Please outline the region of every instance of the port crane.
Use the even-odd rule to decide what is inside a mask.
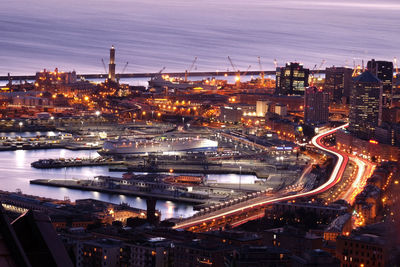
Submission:
[[[160,74],[167,68],[165,66],[157,73]]]
[[[244,71],[243,76],[246,76],[251,67],[251,65],[249,65],[245,72]]]
[[[197,56],[196,56],[193,61],[190,67],[186,70],[185,71],[185,82],[187,82],[188,76],[189,74],[192,70],[197,60]]]
[[[352,77],[356,77],[356,76],[360,75],[360,74],[362,71],[362,69],[360,65],[356,65],[356,63],[354,59],[353,62],[353,70]]]
[[[393,61],[395,69],[395,73],[394,77],[397,78],[399,74],[398,64],[397,59],[395,56]]]
[[[237,74],[235,78],[235,81],[240,83],[240,71],[233,62],[231,58],[230,57],[229,55],[228,58],[228,59],[234,71],[238,73]]]
[[[106,75],[108,72],[103,58],[101,59],[105,72]]]
[[[310,86],[313,86],[316,74],[317,75],[318,75],[323,66],[326,62],[326,61],[327,60],[323,59],[320,64],[318,68],[319,69],[315,69],[317,68],[317,64],[315,64],[311,72],[311,81]]]
[[[128,66],[129,62],[126,62],[126,63],[123,68],[120,74],[123,74]],[[120,79],[120,78],[119,76],[117,79],[118,83]]]
[[[262,57],[258,56],[258,62],[260,70],[261,86],[262,87],[264,86],[265,82],[265,74],[262,67],[261,58]]]

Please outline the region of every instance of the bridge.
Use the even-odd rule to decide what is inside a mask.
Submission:
[[[233,76],[239,74],[239,72],[231,71],[205,71],[201,72],[191,72],[187,75],[190,77],[208,77],[229,76]],[[116,79],[133,78],[149,78],[154,77],[160,74],[159,72],[144,72],[142,73],[134,73],[116,74]],[[5,76],[0,76],[0,81],[7,81],[11,79],[15,81],[35,80],[37,75],[7,75]],[[277,71],[273,70],[266,70],[264,71],[244,71],[240,72],[240,75],[253,76],[257,76],[263,73],[266,75],[275,75]],[[82,78],[87,79],[106,79],[109,75],[104,73],[97,74],[94,73],[90,74],[77,74],[78,79]],[[186,72],[168,72],[162,74],[167,75],[173,77],[184,77]],[[324,74],[326,70],[321,70],[317,72],[320,74]]]
[[[184,229],[195,232],[202,232],[216,230],[220,228],[224,228],[228,225],[234,227],[244,223],[264,216],[266,206],[281,201],[288,201],[303,197],[307,197],[322,193],[329,189],[338,183],[342,177],[349,159],[347,155],[333,148],[329,148],[322,144],[321,140],[326,137],[333,134],[339,129],[345,128],[349,124],[346,124],[315,136],[312,140],[312,144],[319,149],[336,157],[336,164],[328,180],[320,186],[307,192],[300,192],[278,193],[274,196],[269,196],[266,191],[253,194],[213,206],[207,210],[203,210],[197,213],[192,217],[184,219],[176,224],[173,229]]]

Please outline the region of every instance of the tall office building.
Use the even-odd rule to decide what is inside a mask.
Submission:
[[[115,49],[113,45],[110,50],[110,56],[109,69],[108,78],[110,81],[115,82]]]
[[[316,88],[317,87],[308,87],[306,90],[304,100],[304,119],[306,123],[311,124],[320,124],[325,123],[329,121],[329,93]]]
[[[382,110],[382,82],[370,72],[366,71],[353,79],[353,84],[350,98],[349,131],[356,135],[358,137],[364,139],[374,139],[376,126],[380,126]]]
[[[285,67],[278,67],[276,70],[276,89],[275,93],[279,95],[304,95],[305,88],[308,87],[309,69],[303,68],[303,65],[298,63],[287,63]]]
[[[326,92],[328,92],[330,97],[330,101],[339,104],[343,104],[348,103],[351,88],[352,84],[352,74],[353,70],[349,68],[341,67],[332,67],[330,68],[326,68],[325,81],[324,87]]]
[[[373,74],[380,80],[381,80],[383,88],[382,91],[382,103],[384,107],[388,107],[391,105],[393,85],[393,62],[385,61],[376,61],[373,59],[370,61],[368,61],[367,66],[368,71],[369,71]]]

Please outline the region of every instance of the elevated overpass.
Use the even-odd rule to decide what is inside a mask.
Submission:
[[[184,229],[196,232],[203,232],[223,228],[228,225],[235,227],[248,221],[263,217],[266,206],[281,201],[287,201],[302,197],[307,197],[324,192],[339,182],[344,172],[349,159],[347,155],[333,148],[329,148],[322,144],[322,139],[334,133],[339,129],[347,127],[347,124],[314,136],[312,140],[312,144],[319,149],[336,157],[336,164],[328,180],[322,185],[310,191],[301,193],[296,192],[292,192],[285,194],[278,194],[274,196],[268,196],[268,192],[262,192],[258,194],[253,194],[243,198],[239,198],[210,208],[209,210],[205,210],[198,213],[177,223],[173,228],[176,229]]]

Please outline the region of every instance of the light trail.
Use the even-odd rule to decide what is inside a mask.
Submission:
[[[291,200],[301,197],[305,197],[321,193],[329,189],[340,181],[348,162],[348,156],[335,149],[326,147],[321,143],[321,139],[335,132],[348,126],[348,124],[344,125],[327,131],[313,137],[312,144],[319,149],[328,153],[332,154],[337,157],[337,162],[327,182],[319,187],[307,192],[294,195],[275,198],[265,200],[265,198],[261,198],[253,203],[240,203],[234,206],[216,211],[212,213],[199,216],[199,218],[190,218],[185,221],[176,224],[173,229],[187,228],[202,224],[206,222],[222,218],[244,212],[247,210],[251,210],[258,207],[277,202]]]

